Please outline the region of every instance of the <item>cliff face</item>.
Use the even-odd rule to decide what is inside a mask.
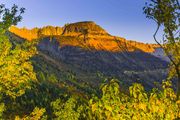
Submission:
[[[87,49],[103,50],[108,51],[114,52],[121,51],[140,51],[149,52],[151,53],[155,51],[155,49],[159,46],[151,44],[146,44],[134,41],[127,40],[124,38],[113,36],[111,35],[98,25],[95,23],[91,21],[86,21],[84,22],[79,22],[75,23],[67,24],[63,27],[58,27],[48,26],[41,28],[28,29],[24,28],[18,28],[14,26],[12,26],[9,31],[21,37],[31,41],[37,39],[49,36],[53,36],[59,41],[61,46],[74,46],[81,47]]]

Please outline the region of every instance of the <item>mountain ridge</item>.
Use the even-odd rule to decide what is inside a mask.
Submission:
[[[30,41],[43,38],[48,36],[55,37],[59,41],[61,46],[66,46],[68,45],[73,46],[77,46],[85,48],[89,48],[98,50],[102,50],[114,52],[121,51],[135,51],[139,50],[145,52],[151,53],[154,52],[157,47],[160,47],[156,44],[150,44],[138,42],[130,40],[126,40],[125,38],[111,35],[107,32],[103,28],[92,21],[85,21],[81,22],[78,22],[74,23],[66,24],[62,27],[44,26],[46,27],[29,29],[25,28],[19,28],[15,26],[13,26],[8,30],[11,32],[21,37]]]

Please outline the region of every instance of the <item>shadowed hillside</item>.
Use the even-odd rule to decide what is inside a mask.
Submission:
[[[167,74],[167,71],[168,63],[148,53],[142,52],[143,51],[127,52],[112,52],[100,50],[86,50],[80,47],[70,46],[61,46],[61,42],[60,42],[55,38],[54,38],[50,40],[50,38],[45,38],[39,42],[38,46],[38,50],[50,57],[54,59],[57,63],[64,64],[66,65],[66,67],[62,67],[72,71],[77,75],[78,79],[79,79],[85,82],[86,81],[90,82],[92,85],[96,85],[102,81],[98,81],[94,76],[99,72],[105,75],[106,76],[119,78],[120,79],[122,84],[126,83],[126,85],[130,84],[133,82],[140,82],[149,88],[151,88],[154,86],[154,82],[156,82],[165,78]]]

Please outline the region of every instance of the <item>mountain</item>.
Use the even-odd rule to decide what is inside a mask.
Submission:
[[[84,22],[80,22],[69,24],[67,24],[62,27],[58,27],[48,26],[41,28],[35,28],[31,29],[23,28],[18,28],[14,26],[12,26],[9,31],[23,38],[31,41],[36,39],[43,38],[49,36],[55,36],[61,41],[61,45],[63,46],[69,45],[74,46],[78,46],[86,48],[92,48],[97,50],[116,51],[125,51],[123,50],[131,51],[140,50],[146,52],[154,52],[158,45],[154,44],[147,44],[134,41],[130,40],[126,40],[126,39],[121,37],[113,36],[106,32],[105,30],[95,23],[91,21],[86,21]],[[84,42],[84,35],[87,31],[86,38],[87,36],[86,42]]]
[[[121,85],[126,88],[134,82],[139,82],[146,86],[146,90],[154,87],[154,82],[161,82],[161,80],[165,79],[167,75],[167,70],[169,62],[165,56],[160,51],[159,53],[160,48],[155,44],[147,44],[134,41],[127,40],[124,38],[111,35],[107,32],[101,27],[95,23],[91,21],[84,21],[75,23],[67,24],[62,27],[58,27],[48,26],[41,28],[28,29],[26,28],[19,28],[12,26],[9,31],[10,31],[9,35],[11,39],[19,39],[23,40],[36,41],[38,42],[37,46],[39,54],[33,58],[35,70],[44,74],[48,74],[50,73],[56,76],[59,80],[73,85],[80,89],[93,90],[92,88],[96,88],[99,84],[103,82],[102,75],[108,77],[115,78],[119,79]],[[67,76],[69,76],[69,73],[74,76],[72,81],[68,81]]]

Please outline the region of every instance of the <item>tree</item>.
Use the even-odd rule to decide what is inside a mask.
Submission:
[[[83,106],[79,105],[81,106],[78,106],[78,103],[75,98],[72,97],[70,98],[65,102],[64,102],[60,99],[58,99],[55,101],[51,103],[53,110],[53,112],[56,118],[53,119],[57,120],[55,119],[60,120],[77,120],[81,117],[80,116],[83,109]]]
[[[23,94],[24,94],[26,89],[30,88],[30,84],[32,80],[36,80],[36,76],[33,70],[33,66],[32,66],[30,61],[29,60],[36,52],[35,48],[29,48],[28,50],[27,45],[19,46],[21,45],[17,45],[14,49],[12,45],[6,37],[2,38],[4,39],[0,38],[0,82],[1,92],[2,92],[9,96],[13,98],[17,98],[15,97],[20,96]]]
[[[25,8],[18,8],[18,6],[14,5],[13,6],[10,10],[4,7],[6,6],[2,4],[1,6],[0,4],[0,15],[1,19],[0,24],[0,89],[1,87],[0,92],[5,94],[13,98],[15,98],[18,96],[20,96],[25,93],[26,88],[30,88],[30,84],[31,80],[36,80],[36,76],[34,72],[33,71],[33,66],[32,66],[30,61],[29,60],[35,53],[36,55],[36,49],[29,44],[31,43],[24,43],[23,45],[19,45],[13,46],[6,35],[5,34],[11,25],[16,25],[22,18],[21,14],[24,13]]]
[[[8,110],[9,105],[5,105],[9,103],[7,101],[5,102],[4,103],[5,99],[3,98],[7,97],[13,100],[17,97],[18,97],[24,94],[26,90],[27,89],[31,88],[31,82],[36,80],[36,75],[33,71],[33,67],[30,61],[30,58],[36,54],[36,48],[32,46],[32,43],[24,42],[21,44],[15,44],[14,45],[15,41],[10,42],[6,33],[11,25],[17,25],[17,23],[21,21],[22,17],[21,15],[23,14],[25,9],[23,8],[17,8],[19,7],[15,5],[10,9],[6,8],[5,5],[1,4],[0,7],[0,119],[2,118],[4,119],[3,113],[6,109]]]
[[[82,29],[79,31],[83,34],[80,34],[84,36],[83,41],[84,39],[84,43],[86,43],[88,36],[88,29]]]
[[[177,95],[180,96],[180,8],[179,1],[177,0],[150,0],[143,9],[145,14],[147,18],[154,20],[157,24],[157,28],[153,36],[157,44],[163,49],[165,53],[168,57],[170,59],[171,63],[170,77],[177,77],[178,81],[177,82]],[[156,36],[159,31],[160,27],[163,27],[163,32],[164,34],[162,40],[158,40]]]
[[[0,7],[0,19],[1,17],[0,24],[0,33],[1,35],[5,33],[11,25],[18,25],[16,24],[22,20],[22,16],[20,16],[24,13],[25,9],[26,8],[21,8],[19,9],[17,5],[14,4],[12,8],[10,9],[6,8],[4,4],[1,4]]]

